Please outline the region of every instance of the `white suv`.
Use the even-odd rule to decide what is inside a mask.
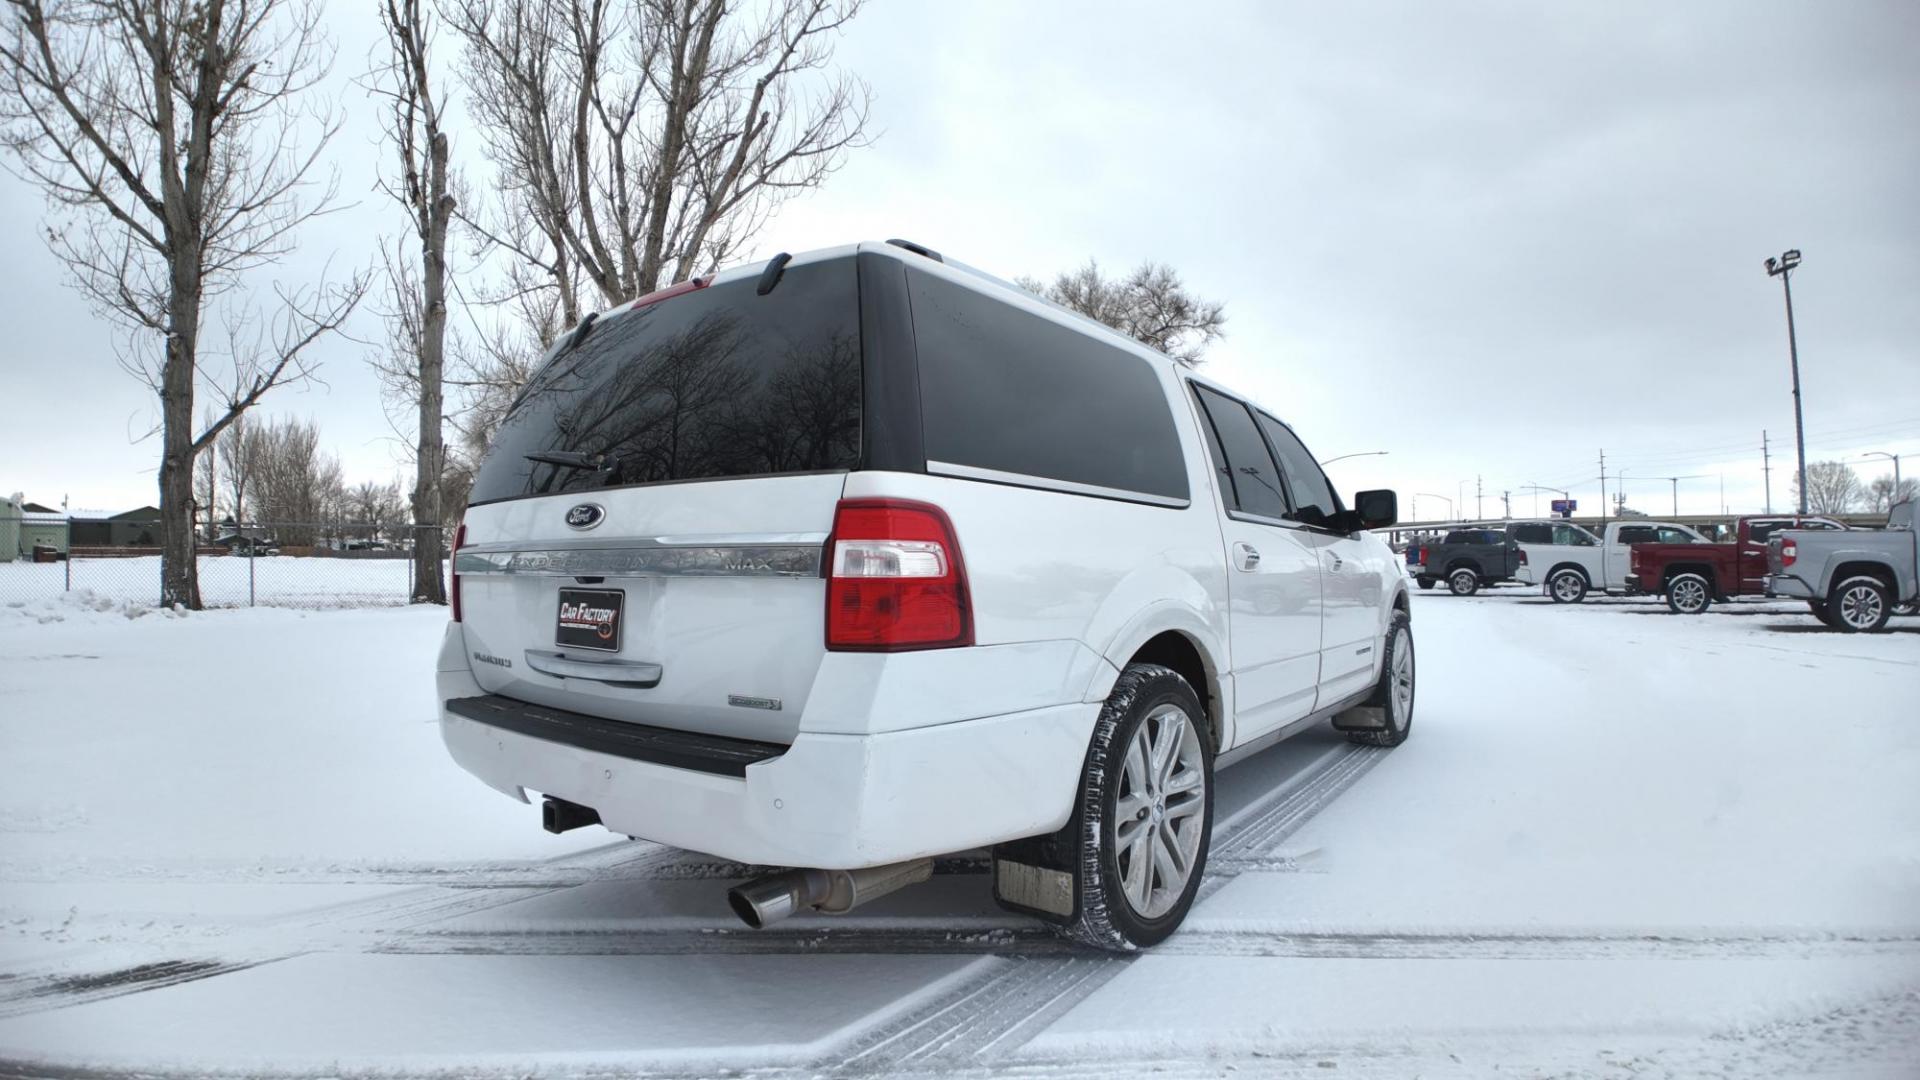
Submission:
[[[1395,494],[1363,491],[1348,510],[1289,426],[1155,351],[919,246],[889,241],[785,257],[667,289],[586,322],[558,342],[500,428],[455,542],[452,620],[438,661],[443,739],[457,763],[505,794],[542,793],[549,830],[591,825],[745,863],[794,868],[734,888],[733,909],[756,927],[804,908],[838,912],[930,874],[932,856],[992,846],[997,899],[1107,948],[1151,946],[1175,930],[1195,896],[1208,854],[1216,769],[1327,719],[1359,741],[1394,746],[1407,737],[1414,703],[1414,658],[1405,582],[1386,543],[1365,531],[1395,522]]]

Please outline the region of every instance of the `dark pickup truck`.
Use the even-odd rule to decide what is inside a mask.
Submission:
[[[1407,566],[1421,588],[1430,590],[1439,580],[1446,580],[1450,592],[1462,596],[1475,594],[1480,587],[1512,580],[1525,557],[1505,528],[1462,528],[1448,533],[1441,543],[1409,547],[1406,553]]]
[[[1630,595],[1663,595],[1672,612],[1694,615],[1706,611],[1714,601],[1745,595],[1764,595],[1769,571],[1767,545],[1773,534],[1785,529],[1839,530],[1847,527],[1829,518],[1767,515],[1739,519],[1735,542],[1720,544],[1674,544],[1644,543],[1632,545],[1625,591]]]

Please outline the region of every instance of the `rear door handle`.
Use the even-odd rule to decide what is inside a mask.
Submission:
[[[1234,546],[1235,557],[1238,568],[1243,571],[1254,571],[1260,563],[1260,553],[1250,545],[1244,542],[1236,542]]]
[[[650,688],[658,685],[664,670],[658,663],[615,660],[589,660],[568,656],[556,651],[528,649],[523,654],[529,668],[557,677],[586,679],[628,688]]]

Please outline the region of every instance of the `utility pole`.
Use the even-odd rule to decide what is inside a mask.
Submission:
[[[1503,503],[1503,518],[1509,520],[1512,518],[1510,502],[1510,491],[1503,489],[1501,496]]]
[[[1484,517],[1482,482],[1482,478],[1478,473],[1476,476],[1476,517]]]
[[[1606,514],[1605,461],[1604,448],[1599,451],[1600,479],[1600,511],[1601,517],[1600,522],[1603,533],[1606,525]]]
[[[1789,334],[1790,356],[1795,414],[1798,473],[1798,514],[1807,514],[1807,488],[1802,401],[1797,356],[1797,342],[1790,288],[1790,272],[1801,263],[1801,252],[1797,249],[1790,249],[1777,258],[1768,258],[1765,262],[1768,276],[1778,276],[1782,280]]]
[[[1765,487],[1765,513],[1771,514],[1770,461],[1769,449],[1767,432],[1763,431],[1763,475]]]

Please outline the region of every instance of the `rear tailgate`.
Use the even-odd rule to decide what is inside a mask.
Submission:
[[[845,479],[844,474],[814,474],[621,489],[490,504],[469,510],[467,540],[458,557],[466,645],[476,680],[490,693],[607,718],[762,741],[791,742],[824,653],[824,582],[819,573],[822,550]],[[601,521],[586,535],[567,524],[570,509],[600,507]]]

